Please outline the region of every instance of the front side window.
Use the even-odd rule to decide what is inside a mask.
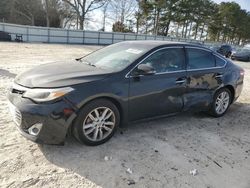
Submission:
[[[195,69],[210,68],[215,67],[215,59],[211,52],[199,49],[187,48],[186,51],[187,51],[188,63],[187,69]]]
[[[142,64],[146,64],[151,66],[155,69],[156,73],[161,73],[174,71],[183,70],[185,69],[185,57],[183,48],[166,48],[168,49],[163,49],[156,52],[150,56],[145,60],[144,60]]]

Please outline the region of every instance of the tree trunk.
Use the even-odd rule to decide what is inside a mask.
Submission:
[[[181,37],[183,38],[184,36],[184,31],[186,22],[186,20],[183,24]]]
[[[107,6],[108,4],[104,7],[103,12],[103,26],[102,30],[105,31],[106,22],[106,18]]]
[[[80,30],[83,30],[84,28],[84,17],[81,16],[80,19]]]
[[[188,37],[190,40],[190,38],[192,27],[193,22],[191,20],[191,22],[189,30]]]
[[[145,34],[148,34],[148,19],[146,17],[146,25],[145,30]]]
[[[220,39],[220,32],[218,32],[217,35],[217,41],[221,40]]]
[[[239,36],[238,40],[237,44],[238,42],[238,46],[239,44],[240,46],[241,36]]]
[[[202,27],[202,28],[200,36],[200,41],[201,41],[204,30],[205,26],[205,22]]]
[[[208,37],[208,32],[206,32],[205,39],[206,42]]]
[[[86,0],[83,0],[82,9],[82,13],[80,17],[80,30],[84,30],[84,24],[86,12],[85,8],[86,6]]]
[[[156,18],[157,12],[156,14],[156,9],[154,10],[154,14],[153,27],[153,34],[155,34],[156,28]]]
[[[139,28],[139,18],[140,20],[139,15],[137,15],[136,20],[136,34],[138,34]]]
[[[195,28],[195,34],[194,38],[196,41],[197,37],[198,31],[199,26],[197,22]]]
[[[34,26],[35,24],[35,20],[33,15],[31,15],[31,25]]]
[[[179,29],[179,22],[177,25],[176,33],[176,37],[178,37]]]
[[[158,35],[158,32],[159,28],[158,30],[159,26],[159,21],[160,13],[160,9],[157,9],[156,23],[156,27],[155,34]]]
[[[169,27],[171,21],[169,20],[166,24],[166,28],[164,33],[166,37],[168,35]]]
[[[79,17],[77,15],[76,24],[76,28],[78,31],[79,25]]]
[[[49,9],[48,0],[45,0],[45,5],[46,19],[46,23],[47,27],[50,27],[50,23],[49,14]]]
[[[188,21],[187,21],[185,29],[185,37],[183,38],[187,38],[187,30],[189,23]]]

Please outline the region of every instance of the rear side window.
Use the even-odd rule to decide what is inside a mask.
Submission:
[[[225,60],[222,59],[216,56],[215,57],[216,63],[216,67],[222,67],[226,64]]]
[[[201,49],[196,49],[188,48],[186,49],[187,53],[188,63],[187,69],[197,69],[208,68],[215,67],[215,59],[211,52],[206,51]]]

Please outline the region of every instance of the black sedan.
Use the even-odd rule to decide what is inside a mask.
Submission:
[[[224,56],[228,58],[231,56],[233,48],[232,50],[232,47],[229,45],[224,45],[220,46],[220,48],[216,51],[219,53]]]
[[[243,69],[237,66],[217,53],[200,46],[184,43],[174,43],[155,41],[131,41],[114,44],[71,62],[64,62],[45,64],[32,69],[17,76],[8,94],[10,109],[16,124],[22,135],[29,139],[39,143],[52,144],[63,144],[67,133],[72,133],[79,141],[88,145],[97,145],[105,142],[112,137],[117,127],[137,120],[178,113],[187,110],[206,111],[217,118],[224,115],[229,107],[239,96],[242,90],[244,73]]]
[[[6,32],[0,31],[0,41],[11,41],[11,35],[10,34]]]
[[[250,61],[250,49],[244,48],[242,49],[241,49],[232,54],[231,59],[233,60],[246,61]]]

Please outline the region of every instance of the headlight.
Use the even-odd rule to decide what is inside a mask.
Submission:
[[[65,87],[65,88],[47,89],[29,89],[24,92],[23,96],[24,98],[28,98],[33,100],[37,102],[45,102],[53,100],[61,97],[74,90],[73,88],[69,87]]]

